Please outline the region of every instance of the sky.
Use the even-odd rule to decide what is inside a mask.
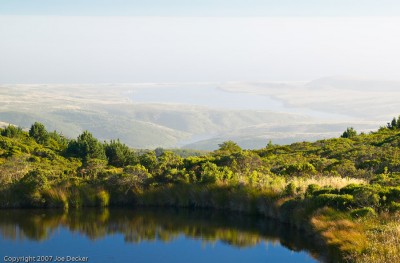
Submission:
[[[238,1],[212,0],[172,0],[168,1],[156,0],[137,1],[117,0],[0,0],[0,83],[78,83],[177,82],[276,81],[306,81],[334,75],[351,75],[381,79],[400,80],[398,72],[400,65],[400,36],[397,32],[400,27],[400,1],[346,0],[282,0],[278,1],[258,0]]]
[[[5,15],[47,15],[86,16],[100,15],[101,16],[156,16],[353,16],[395,16],[399,15],[400,9],[400,3],[396,0],[293,0],[187,0],[87,0],[0,0],[0,14]]]

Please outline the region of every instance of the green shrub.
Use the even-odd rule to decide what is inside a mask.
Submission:
[[[39,169],[35,169],[28,172],[19,182],[19,188],[23,193],[28,194],[32,193],[36,191],[41,191],[46,189],[49,188],[48,180],[46,175],[45,172]]]
[[[309,198],[315,195],[314,193],[320,189],[320,186],[316,184],[312,184],[308,185],[305,193],[305,197]]]
[[[352,211],[351,211],[350,215],[354,218],[365,217],[376,216],[376,213],[374,209],[370,207],[365,207],[363,208],[356,209]]]
[[[394,202],[392,201],[389,206],[389,211],[392,212],[400,211],[400,203]]]
[[[391,188],[387,188],[388,192],[386,196],[388,201],[392,201],[396,202],[400,201],[400,187],[389,187]]]
[[[354,194],[354,204],[355,204],[360,207],[370,206],[375,207],[377,207],[379,204],[380,200],[380,196],[377,194],[371,191],[366,190],[366,191],[361,192],[361,191]]]
[[[353,196],[349,195],[329,194],[322,194],[315,197],[315,201],[317,205],[321,207],[324,206],[328,206],[340,209],[344,209],[349,207],[353,202],[354,200]]]
[[[354,204],[360,208],[365,207],[374,207],[378,206],[381,200],[381,194],[383,197],[383,193],[381,187],[378,185],[359,185],[351,184],[341,189],[340,192],[342,194],[349,194],[354,196]]]
[[[284,191],[284,194],[288,196],[294,196],[296,193],[296,185],[292,182],[288,184],[287,184]]]
[[[305,175],[313,175],[317,173],[316,169],[315,168],[311,163],[306,162],[304,163],[297,163],[288,165],[284,168],[283,173],[283,174],[292,175],[296,175],[300,176]]]
[[[207,163],[202,164],[202,171],[200,175],[199,181],[202,183],[206,184],[211,183],[215,183],[217,178],[222,178],[223,176],[220,171],[217,165],[213,163],[209,162],[205,162]]]
[[[359,190],[364,188],[365,186],[362,185],[350,184],[340,189],[340,194],[348,194],[353,195],[356,191],[360,191]]]
[[[52,150],[51,150],[43,148],[35,148],[33,155],[43,158],[48,158],[46,159],[53,160],[57,158],[56,152],[55,154]]]
[[[339,192],[336,188],[328,187],[324,187],[324,188],[314,191],[313,194],[314,196],[318,196],[322,194],[339,194]]]

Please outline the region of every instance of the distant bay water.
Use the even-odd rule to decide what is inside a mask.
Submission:
[[[218,109],[245,110],[265,110],[275,112],[298,114],[304,115],[318,119],[326,119],[339,120],[347,119],[347,116],[309,109],[305,108],[291,107],[281,101],[269,96],[246,92],[231,92],[220,88],[218,83],[195,83],[185,84],[176,83],[172,84],[134,84],[132,89],[126,94],[133,103],[145,103],[176,104],[192,105]],[[294,84],[293,88],[296,88]]]
[[[271,99],[270,97],[253,94],[248,94],[229,92],[224,91],[214,84],[191,84],[157,85],[157,84],[153,86],[137,88],[130,93],[129,96],[134,103],[164,103],[181,104],[194,105],[215,108],[229,109],[246,110],[250,109],[255,110],[260,110],[273,109],[279,111],[284,111],[285,108],[281,102]]]

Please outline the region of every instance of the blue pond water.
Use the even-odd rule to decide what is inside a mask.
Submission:
[[[55,257],[87,257],[90,262],[318,262],[308,253],[318,254],[312,247],[307,245],[306,239],[302,240],[302,234],[297,232],[291,232],[288,227],[263,219],[240,217],[229,214],[217,214],[203,211],[149,210],[87,210],[83,212],[69,212],[37,210],[0,211],[0,262],[5,262],[3,257],[36,256],[54,256],[51,262],[55,262]]]

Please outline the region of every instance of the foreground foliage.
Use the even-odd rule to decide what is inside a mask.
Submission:
[[[65,209],[88,206],[131,205],[196,207],[220,209],[265,215],[288,223],[316,234],[329,248],[340,252],[338,260],[385,262],[399,253],[399,245],[392,243],[399,239],[400,181],[400,131],[396,122],[369,134],[357,134],[351,127],[339,138],[318,141],[313,143],[305,142],[282,146],[269,143],[265,148],[257,150],[244,150],[232,141],[224,142],[217,151],[201,155],[184,151],[184,158],[171,151],[158,148],[154,151],[134,151],[118,140],[101,143],[86,130],[75,140],[70,140],[55,132],[48,132],[42,124],[34,123],[28,133],[12,125],[0,131],[0,207],[61,207]],[[383,242],[383,234],[392,236]]]

